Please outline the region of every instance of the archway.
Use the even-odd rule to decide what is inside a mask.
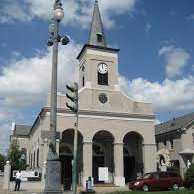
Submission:
[[[72,181],[72,166],[74,141],[74,130],[72,129],[67,129],[69,130],[65,130],[62,134],[62,138],[60,142],[59,150],[59,154],[61,163],[61,179],[62,183],[69,185],[71,185]],[[77,181],[80,185],[82,176],[83,156],[82,158],[83,150],[83,137],[81,133],[79,131],[78,134],[78,153],[77,162],[78,160],[77,167],[77,175],[78,179]]]
[[[95,184],[102,183],[113,183],[113,178],[114,164],[113,147],[114,139],[113,135],[109,132],[105,131],[98,131],[93,138],[93,174],[94,182]],[[102,167],[107,168],[108,172],[106,180],[104,180],[100,179],[99,172],[99,168]]]
[[[143,139],[141,135],[135,132],[131,132],[127,134],[126,134],[123,140],[124,146],[123,145],[124,167],[124,171],[125,181],[128,182],[135,179],[143,174],[143,151],[142,149]]]

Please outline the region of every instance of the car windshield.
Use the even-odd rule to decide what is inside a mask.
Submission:
[[[152,174],[148,173],[144,175],[143,178],[143,179],[147,179],[152,177]]]

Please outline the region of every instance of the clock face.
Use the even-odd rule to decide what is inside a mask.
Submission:
[[[108,72],[108,68],[107,64],[103,63],[100,63],[98,66],[98,72],[102,74],[106,74]]]

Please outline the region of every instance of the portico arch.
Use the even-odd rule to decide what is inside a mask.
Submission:
[[[124,167],[124,171],[125,181],[128,182],[131,180],[135,179],[139,176],[143,174],[143,137],[138,133],[133,131],[126,134],[123,139],[123,149]]]
[[[114,153],[113,149],[114,137],[110,132],[104,130],[100,130],[102,131],[99,131],[94,135],[92,143],[93,143],[93,173],[94,183],[113,183],[113,179],[114,163]],[[99,167],[104,167],[108,168],[108,180],[104,181],[100,180],[99,177]]]
[[[71,185],[72,181],[72,162],[73,158],[74,142],[74,129],[68,129],[64,131],[63,131],[61,140],[60,141],[59,150],[59,154],[61,162],[61,180],[67,184]],[[77,162],[78,160],[77,166],[78,172],[77,176],[78,178],[78,183],[81,183],[83,164],[83,141],[83,137],[81,133],[79,131],[78,134],[78,151]]]

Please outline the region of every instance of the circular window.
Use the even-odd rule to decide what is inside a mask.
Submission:
[[[104,94],[100,94],[99,97],[99,101],[104,104],[108,101],[108,99],[107,95],[103,93]]]

